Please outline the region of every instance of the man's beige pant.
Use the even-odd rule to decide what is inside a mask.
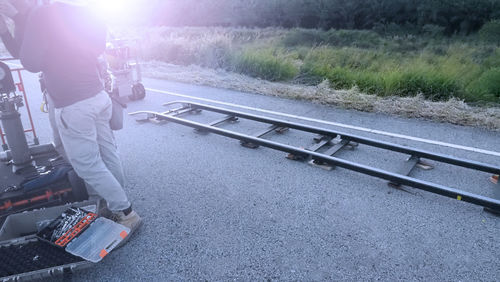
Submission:
[[[111,100],[106,92],[102,91],[94,97],[84,100],[63,108],[55,109],[54,117],[65,152],[68,159],[78,175],[100,195],[108,204],[108,209],[114,212],[126,209],[131,205],[123,189],[124,181],[124,175],[122,165],[118,153],[113,133],[109,126],[109,122],[112,112]],[[55,135],[55,143],[57,142]]]
[[[53,136],[52,141],[54,147],[57,153],[62,156],[65,161],[69,163],[69,159],[64,149],[57,125],[56,121],[54,104],[49,94],[46,95],[50,127],[51,127]],[[94,200],[99,200],[102,198],[89,184],[85,183],[86,188],[89,196],[89,200],[93,201]],[[125,185],[121,182],[122,186]]]

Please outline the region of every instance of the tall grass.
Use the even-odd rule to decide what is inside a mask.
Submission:
[[[233,54],[232,61],[233,67],[237,72],[271,81],[277,81],[290,80],[299,74],[299,68],[294,65],[293,61],[278,50],[266,49],[248,49],[241,52],[236,52]]]
[[[328,31],[298,29],[290,30],[271,28],[266,29],[226,28],[155,28],[139,31],[138,35],[141,39],[140,51],[144,60],[158,60],[181,65],[198,65],[211,68],[221,68],[272,81],[319,82],[327,79],[333,89],[349,89],[355,87],[366,93],[382,96],[412,96],[421,95],[431,100],[445,100],[456,98],[471,102],[484,102],[500,103],[500,49],[497,43],[485,34],[496,33],[493,22],[481,35],[461,36],[446,38],[439,35],[440,31],[429,25],[427,34],[419,35],[381,35],[373,31],[332,30]]]
[[[304,74],[328,79],[334,89],[344,89],[356,86],[363,92],[383,96],[415,96],[422,93],[429,100],[447,100],[453,97],[472,102],[499,102],[500,97],[499,92],[495,87],[500,83],[500,77],[498,71],[499,66],[497,56],[498,51],[481,61],[476,61],[473,55],[474,51],[467,45],[449,45],[441,56],[429,51],[424,51],[403,54],[395,52],[388,53],[383,50],[367,50],[356,48],[333,48],[329,46],[324,46],[311,49],[305,59],[301,71]]]
[[[143,60],[158,60],[181,65],[189,65],[194,64],[211,68],[228,68],[232,67],[231,62],[234,52],[241,49],[242,46],[259,41],[264,41],[270,38],[276,38],[283,34],[284,30],[274,28],[262,29],[236,28],[220,28],[216,27],[208,28],[192,28],[188,27],[182,28],[159,27],[157,28],[139,29],[131,32],[127,30],[127,34],[119,33],[124,36],[138,38],[140,43],[136,46]]]

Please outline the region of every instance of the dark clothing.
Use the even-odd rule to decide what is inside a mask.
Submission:
[[[8,31],[0,36],[6,48],[13,58],[18,58],[22,42],[24,37],[24,33],[27,19],[29,15],[30,10],[23,13],[19,13],[13,18],[15,26],[14,33],[14,38],[9,31]]]
[[[106,41],[106,25],[88,9],[84,7],[73,6],[61,3],[56,3],[49,5],[35,8],[29,17],[20,53],[21,64],[30,72],[43,72],[47,90],[53,101],[55,108],[62,108],[92,97],[96,95],[103,90],[103,84],[99,77],[97,68],[99,56],[105,51]]]

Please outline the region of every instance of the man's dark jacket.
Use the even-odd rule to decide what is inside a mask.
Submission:
[[[99,77],[97,68],[99,56],[105,51],[106,41],[106,28],[104,23],[87,8],[60,3],[56,3],[36,8],[29,15],[20,52],[20,59],[23,66],[30,72],[43,72],[47,90],[53,101],[55,108],[65,107],[94,96],[103,90],[103,85]]]

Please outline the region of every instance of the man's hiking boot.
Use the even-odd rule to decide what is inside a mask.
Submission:
[[[127,227],[130,229],[130,232],[116,248],[120,248],[121,247],[130,239],[137,229],[141,226],[142,222],[142,220],[140,216],[134,211],[130,208],[126,209],[126,210],[114,213],[111,217],[111,219],[117,223]]]

